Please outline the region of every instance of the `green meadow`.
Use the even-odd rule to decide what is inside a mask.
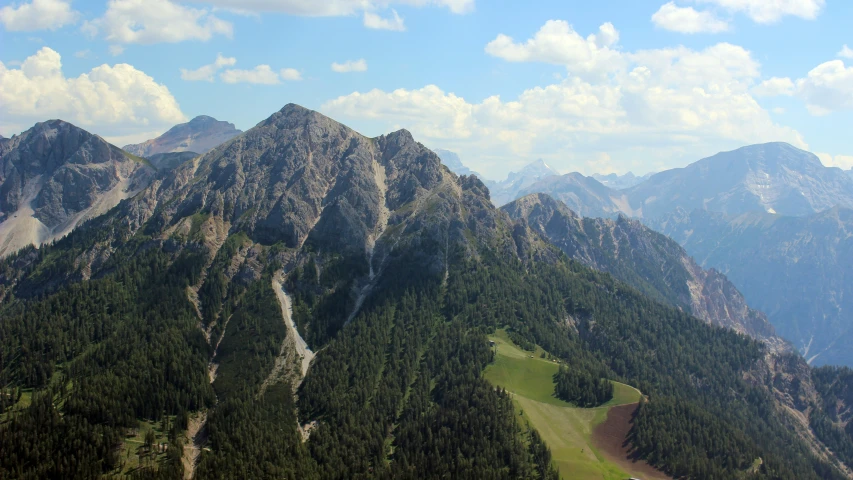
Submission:
[[[542,357],[543,350],[537,346],[534,352],[523,351],[510,340],[503,330],[488,338],[495,342],[496,356],[495,362],[486,369],[484,375],[487,380],[511,393],[524,421],[537,430],[551,450],[554,462],[565,480],[624,480],[630,476],[617,466],[607,461],[592,445],[591,437],[594,428],[606,420],[609,409],[614,406],[639,402],[642,393],[630,386],[614,382],[614,398],[604,406],[590,409],[579,408],[555,397],[553,376],[558,370],[560,364]]]

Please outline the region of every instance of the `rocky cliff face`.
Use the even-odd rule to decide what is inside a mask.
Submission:
[[[700,209],[732,215],[755,211],[759,211],[794,216],[810,215],[839,205],[853,208],[853,180],[839,169],[825,167],[815,155],[784,143],[769,143],[744,147],[734,151],[720,153],[692,164],[684,168],[670,170],[654,175],[647,181],[625,192],[636,215],[645,218],[655,218],[680,208],[687,211]]]
[[[709,323],[732,329],[764,341],[775,350],[784,350],[788,348],[775,332],[764,314],[749,307],[740,292],[721,274],[714,270],[705,271],[674,241],[649,229],[637,221],[621,217],[615,220],[582,218],[561,203],[543,193],[524,197],[503,207],[510,217],[521,221],[546,238],[572,258],[596,269],[610,273],[651,297],[678,307]]]
[[[0,144],[0,239],[0,256],[9,254],[27,245],[38,245],[62,236],[87,219],[104,213],[148,185],[154,174],[154,169],[141,159],[133,158],[99,137],[60,120],[54,120],[37,124],[29,130]]]
[[[195,152],[202,154],[231,139],[242,133],[231,123],[220,121],[208,116],[199,116],[186,123],[175,126],[161,136],[139,144],[127,145],[123,147],[124,150],[138,156],[147,158],[156,154],[178,152]]]

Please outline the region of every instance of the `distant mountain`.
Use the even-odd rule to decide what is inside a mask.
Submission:
[[[124,150],[135,155],[146,158],[160,153],[183,152],[191,151],[203,154],[242,133],[231,123],[220,121],[208,116],[197,116],[187,123],[176,125],[162,135],[154,139],[138,144],[123,146]]]
[[[433,151],[437,154],[443,164],[449,168],[454,173],[461,176],[464,175],[475,175],[483,181],[483,177],[480,174],[470,169],[464,165],[459,157],[457,153],[442,149],[434,149]]]
[[[510,172],[505,180],[498,182],[486,183],[491,193],[491,199],[495,205],[501,206],[517,198],[521,192],[542,179],[560,175],[560,173],[546,164],[543,160],[539,159],[527,165],[518,172]]]
[[[853,177],[853,169],[849,169],[851,170],[847,170],[846,172],[849,176]]]
[[[562,203],[544,194],[533,194],[519,199],[501,208],[514,219],[521,220],[562,250],[570,257],[595,269],[607,272],[651,297],[680,308],[709,323],[732,329],[766,342],[774,348],[784,351],[789,348],[784,340],[775,335],[775,331],[764,314],[750,308],[737,288],[723,275],[713,269],[703,270],[677,242],[637,222],[620,215],[616,220],[596,218],[582,218]]]
[[[185,152],[179,152],[159,153],[148,157],[148,161],[159,170],[170,170],[175,168],[185,162],[199,156],[197,153],[187,151]]]
[[[840,169],[825,167],[815,155],[784,143],[769,143],[749,146],[703,159],[688,166],[659,173],[642,183],[625,191],[633,211],[641,218],[653,218],[681,209],[688,211],[700,209],[731,215],[759,211],[795,216],[805,216],[837,206],[853,207],[853,180]]]
[[[41,123],[14,138],[0,142],[0,233],[0,256],[7,255],[29,244],[39,245],[65,235],[86,219],[102,214],[147,186],[154,174],[154,169],[146,161],[131,156],[97,136],[59,119]]]
[[[593,178],[575,172],[564,175],[545,177],[519,190],[516,195],[517,198],[536,193],[544,193],[563,202],[573,211],[584,217],[613,217],[621,213],[631,213],[626,199],[623,194],[605,186]]]
[[[623,175],[620,175],[613,173],[607,175],[597,174],[593,174],[591,177],[608,187],[615,190],[619,190],[629,188],[639,184],[651,177],[654,173],[649,173],[642,176],[636,176],[631,171]]]
[[[701,210],[686,212],[681,210],[662,218],[653,224],[654,228],[678,241],[703,267],[720,269],[742,291],[749,304],[767,313],[779,334],[793,342],[812,364],[853,364],[853,289],[853,210],[837,207],[820,213],[802,217],[789,217],[757,212],[730,217]]]

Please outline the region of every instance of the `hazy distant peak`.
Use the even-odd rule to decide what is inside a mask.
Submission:
[[[188,122],[174,126],[161,136],[139,144],[129,145],[122,148],[126,151],[138,156],[147,158],[157,154],[190,151],[202,154],[231,139],[242,133],[232,123],[221,121],[209,116],[203,115],[194,118]]]

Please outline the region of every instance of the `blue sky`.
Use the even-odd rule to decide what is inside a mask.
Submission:
[[[119,144],[142,141],[201,113],[249,128],[291,101],[323,112],[372,137],[405,127],[427,146],[457,151],[467,165],[493,179],[540,157],[561,171],[640,173],[681,166],[708,155],[746,144],[780,140],[816,152],[827,165],[853,167],[853,147],[848,136],[853,126],[853,50],[853,32],[853,2],[838,0],[527,1],[447,0],[135,0],[86,1],[80,0],[3,0],[0,9],[0,134],[11,136],[46,118],[63,118]]]

